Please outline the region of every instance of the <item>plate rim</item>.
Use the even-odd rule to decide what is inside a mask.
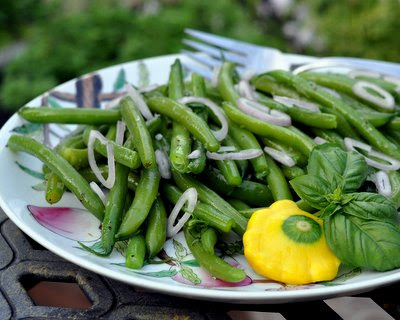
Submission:
[[[39,233],[35,232],[14,214],[12,209],[3,198],[3,194],[0,194],[0,205],[7,217],[17,225],[17,227],[48,250],[68,261],[92,272],[131,285],[169,295],[188,298],[204,300],[214,300],[219,302],[242,303],[280,303],[310,300],[318,300],[336,296],[342,296],[350,293],[353,294],[368,291],[400,281],[400,269],[395,273],[384,275],[375,279],[369,279],[357,282],[324,287],[320,287],[287,291],[283,290],[267,291],[238,291],[226,289],[219,289],[189,286],[175,285],[167,283],[158,282],[155,280],[138,277],[133,274],[129,276],[120,272],[110,269],[69,252],[51,242]],[[151,60],[160,59],[186,58],[181,54],[170,54],[134,60],[117,64],[96,70],[67,81],[56,86],[48,91],[55,89],[79,78],[90,74],[103,72],[108,69],[122,67],[128,64],[142,62],[151,64]],[[7,136],[10,130],[18,120],[18,115],[16,111],[0,129],[0,138],[5,135]],[[303,57],[309,60],[309,56],[294,55],[300,59]],[[0,152],[4,152],[6,146],[4,145],[0,150]],[[46,93],[46,91],[33,99],[32,101]]]

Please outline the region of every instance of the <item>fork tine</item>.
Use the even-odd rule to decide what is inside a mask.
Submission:
[[[183,66],[187,69],[191,71],[199,74],[205,78],[209,80],[211,80],[213,76],[213,71],[205,67],[203,67],[190,63],[183,63]]]
[[[182,49],[181,52],[189,57],[194,60],[211,68],[212,69],[221,65],[222,63],[221,61],[217,60],[206,55],[202,55],[194,53],[190,51]]]
[[[193,37],[201,40],[210,44],[238,53],[244,55],[245,55],[256,46],[247,43],[211,34],[187,28],[184,32]]]
[[[222,60],[224,59],[231,62],[239,64],[244,65],[246,64],[246,60],[244,57],[237,54],[234,54],[228,51],[220,49],[201,43],[186,39],[185,38],[182,42],[191,48],[197,50],[201,52],[204,52],[214,57]]]

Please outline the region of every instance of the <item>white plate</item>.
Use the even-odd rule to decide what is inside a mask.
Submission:
[[[44,200],[44,192],[35,190],[31,187],[40,185],[40,180],[41,163],[33,157],[22,153],[12,153],[6,146],[7,141],[13,130],[26,130],[25,134],[33,135],[40,139],[42,135],[42,127],[29,125],[21,128],[24,123],[16,113],[9,120],[0,131],[0,205],[11,220],[30,237],[51,251],[82,267],[105,276],[133,285],[167,294],[199,299],[237,303],[277,303],[327,298],[335,296],[353,294],[368,290],[400,280],[400,270],[379,273],[356,270],[341,270],[341,275],[335,280],[328,283],[302,286],[289,286],[265,279],[255,274],[247,264],[243,256],[237,255],[231,258],[230,262],[243,267],[249,277],[239,286],[231,287],[226,283],[215,280],[199,268],[188,251],[182,234],[178,234],[173,240],[168,240],[164,248],[165,254],[173,258],[169,264],[149,264],[139,271],[129,270],[123,266],[124,258],[117,249],[107,259],[94,256],[79,248],[78,239],[90,245],[99,237],[99,222],[86,211],[72,194],[66,192],[60,202],[55,205],[53,211],[37,208],[50,206]],[[186,58],[179,55],[171,55],[148,59],[138,62],[131,62],[107,68],[65,83],[50,91],[48,103],[54,107],[61,105],[71,107],[100,103],[104,108],[105,100],[119,92],[125,80],[137,85],[142,85],[156,83],[161,84],[166,83],[171,63],[178,57],[186,62]],[[62,135],[74,126],[60,126],[52,124],[49,129],[54,133],[51,138],[54,145],[57,141],[56,135]],[[44,95],[31,101],[28,105],[33,106],[41,105]],[[77,208],[61,210],[56,207]],[[305,58],[293,57],[298,61]]]

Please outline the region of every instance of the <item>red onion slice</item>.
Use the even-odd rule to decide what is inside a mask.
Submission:
[[[200,150],[195,150],[191,152],[187,157],[189,159],[198,159],[201,155],[201,154]]]
[[[155,153],[156,161],[158,168],[160,174],[162,178],[166,179],[170,179],[171,177],[170,165],[169,161],[168,156],[165,151],[158,149],[154,151],[156,152]]]
[[[251,86],[248,80],[242,80],[238,83],[237,88],[237,90],[240,96],[246,98],[250,100],[257,100],[254,91]]]
[[[291,120],[290,116],[284,113],[277,110],[272,110],[266,106],[260,103],[244,98],[239,98],[237,101],[237,105],[240,110],[247,114],[265,122],[276,125],[281,126],[287,126],[291,125]]]
[[[374,78],[381,78],[381,74],[372,71],[360,69],[353,69],[355,70],[351,70],[347,75],[352,78],[355,78],[359,76],[362,76]]]
[[[400,93],[400,78],[391,76],[384,76],[383,79],[384,80],[388,82],[392,83],[396,85],[396,87],[395,91],[398,93]]]
[[[395,107],[395,101],[393,97],[390,93],[378,86],[370,82],[364,81],[357,81],[352,88],[353,93],[359,97],[376,105],[388,110],[393,110]],[[373,95],[366,89],[371,89],[379,94],[380,96]]]
[[[181,195],[168,218],[167,229],[167,236],[171,238],[179,232],[190,217],[197,203],[197,190],[194,188],[189,188]],[[186,202],[187,203],[187,207],[184,214],[174,226],[175,221],[180,211]]]
[[[115,182],[115,167],[114,154],[113,147],[107,140],[99,131],[95,130],[91,130],[90,133],[88,143],[88,157],[89,165],[95,175],[99,181],[99,182],[103,184],[106,188],[111,189]],[[107,154],[107,161],[109,170],[107,179],[104,179],[97,165],[96,160],[94,154],[94,144],[96,139],[100,141],[101,144],[106,144]]]
[[[230,152],[237,151],[237,149],[233,146],[221,146],[218,151],[219,153],[226,152]]]
[[[281,96],[275,96],[274,94],[273,99],[276,101],[288,107],[296,107],[310,111],[319,113],[320,111],[319,107],[315,104],[310,102],[292,98]]]
[[[294,159],[284,152],[268,147],[264,147],[264,151],[272,158],[278,162],[288,167],[292,167],[296,165],[296,163],[294,160]]]
[[[102,190],[98,185],[96,182],[92,181],[89,185],[90,185],[91,189],[97,194],[102,201],[105,206],[106,204],[106,196]]]
[[[324,144],[328,142],[327,140],[321,137],[317,136],[314,138],[314,142],[319,145]]]
[[[111,109],[116,108],[119,104],[122,98],[123,98],[127,95],[125,93],[124,95],[116,98],[110,101],[105,105],[105,109]]]
[[[138,108],[145,119],[148,120],[152,119],[154,117],[142,96],[131,84],[127,83],[125,85],[125,89],[127,93],[128,96],[130,96]]]
[[[220,153],[211,152],[207,151],[206,154],[207,158],[214,160],[244,160],[256,158],[262,155],[263,151],[259,149],[246,149],[238,152]]]
[[[125,131],[126,129],[126,125],[124,121],[117,121],[116,134],[116,143],[120,145],[124,144],[123,143]]]
[[[211,130],[213,134],[218,141],[220,141],[224,140],[228,132],[228,122],[226,117],[221,108],[211,100],[207,98],[197,97],[193,96],[189,96],[187,97],[183,97],[177,101],[183,104],[198,103],[199,103],[203,104],[209,108],[218,119],[221,125],[221,127],[218,131]]]
[[[390,164],[385,164],[371,159],[365,156],[364,157],[368,165],[375,168],[386,171],[394,170],[395,171],[400,169],[400,161],[397,160],[383,153],[373,150],[371,146],[362,142],[346,137],[344,141],[345,146],[348,151],[357,151],[356,148],[362,149],[368,153],[368,155],[381,159],[389,163]]]
[[[379,194],[380,194],[386,197],[390,197],[392,194],[392,188],[388,174],[384,171],[377,171],[371,178],[371,179],[374,183],[375,184]]]
[[[147,86],[140,87],[138,91],[141,93],[144,93],[152,91],[159,87],[159,85],[157,84],[151,84]]]

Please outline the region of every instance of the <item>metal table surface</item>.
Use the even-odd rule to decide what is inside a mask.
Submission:
[[[147,292],[95,274],[68,262],[47,250],[29,238],[12,223],[0,209],[0,319],[115,319],[242,319],[247,320],[254,319],[261,320],[304,319],[400,319],[400,283],[352,297],[335,298],[323,301],[318,301],[272,305],[240,305],[193,300]],[[31,288],[43,281],[53,283],[75,283],[82,296],[91,304],[78,306],[60,307],[35,304]],[[65,296],[66,292],[60,292]]]

